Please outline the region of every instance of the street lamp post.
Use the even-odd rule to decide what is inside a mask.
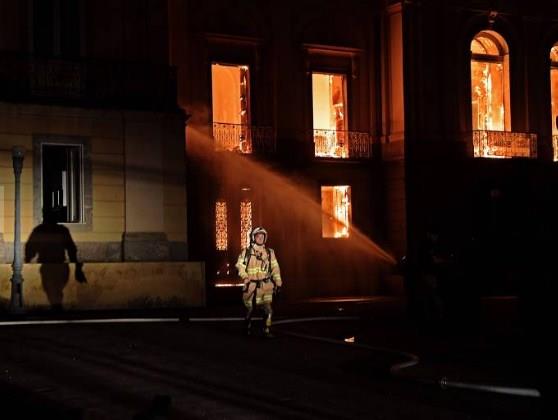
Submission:
[[[25,148],[20,146],[14,146],[12,150],[12,156],[15,179],[15,214],[14,237],[14,258],[12,266],[13,270],[13,274],[11,280],[12,285],[11,290],[11,300],[10,311],[15,314],[19,314],[24,312],[22,282],[23,284],[22,270],[21,233],[21,176],[25,152]]]

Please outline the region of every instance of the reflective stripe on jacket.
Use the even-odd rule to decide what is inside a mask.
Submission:
[[[262,245],[253,245],[244,249],[243,249],[238,258],[236,265],[239,275],[246,284],[252,280],[263,280],[270,277],[277,286],[281,286],[282,284],[279,265],[273,250]],[[250,250],[250,255],[247,257],[248,250]]]

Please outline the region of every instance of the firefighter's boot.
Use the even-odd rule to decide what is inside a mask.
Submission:
[[[274,336],[271,331],[272,319],[271,313],[266,316],[264,328],[264,337],[269,338],[274,338]]]
[[[245,321],[245,334],[248,336],[252,335],[252,323],[251,318],[246,318]]]

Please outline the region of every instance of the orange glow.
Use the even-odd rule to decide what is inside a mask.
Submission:
[[[216,249],[219,251],[226,251],[228,247],[227,205],[226,201],[217,201],[215,207],[215,221]]]
[[[551,64],[550,70],[551,90],[551,111],[552,131],[553,141],[554,161],[558,161],[558,44],[551,48],[550,56]]]
[[[251,142],[249,133],[250,119],[250,83],[248,66],[242,65],[225,65],[213,63],[211,67],[212,83],[212,114],[214,135],[218,148],[231,151],[239,151],[243,153],[251,153]]]
[[[521,157],[534,158],[537,156],[537,138],[536,134],[530,133],[523,133],[503,131],[498,131],[478,130],[473,132],[473,144],[475,155],[480,157],[503,158]]]
[[[345,75],[339,74],[332,74],[312,73],[312,90],[313,120],[315,151],[315,156],[322,157],[347,158],[349,153],[348,142],[346,136],[347,124],[346,83],[346,79]]]
[[[322,217],[322,237],[327,238],[348,238],[351,219],[351,186],[321,186]]]
[[[471,44],[471,76],[472,126],[473,130],[504,131],[510,131],[511,126],[509,90],[509,79],[508,50],[504,39],[494,31],[483,31],[476,35]],[[475,157],[502,157],[488,146],[481,148],[475,148]]]
[[[215,123],[214,121],[212,129],[213,138],[214,138],[217,150],[233,151],[243,153],[252,153],[252,135],[253,127],[246,125],[237,124]]]
[[[249,235],[252,229],[252,205],[251,201],[245,200],[240,203],[240,224],[241,228],[240,237],[240,244],[241,248],[246,248],[249,244],[250,239]]]
[[[201,161],[207,161],[208,171],[219,167],[219,175],[228,188],[235,186],[243,186],[247,179],[258,180],[256,188],[253,192],[256,197],[269,197],[269,191],[273,192],[272,201],[264,200],[262,204],[265,211],[261,222],[265,224],[267,220],[288,220],[293,226],[284,226],[284,232],[289,233],[294,226],[311,227],[316,220],[323,217],[324,210],[320,202],[316,201],[313,193],[309,193],[297,182],[272,170],[265,164],[234,154],[214,153],[214,140],[207,134],[206,127],[192,124],[188,126],[189,152],[192,157]],[[373,265],[386,263],[395,264],[393,256],[384,250],[352,224],[351,218],[350,235],[341,250],[335,241],[320,241],[319,246],[320,252],[324,255],[335,252],[344,252],[338,257],[343,258],[366,261]],[[292,244],[290,234],[283,236],[273,236],[273,244],[282,243],[282,255],[288,255],[289,260],[294,260],[299,257],[297,253],[299,248]],[[307,264],[296,264],[297,267],[293,268],[292,277],[302,278],[307,275],[306,270]],[[306,235],[306,243],[309,248],[317,250],[310,235]],[[201,108],[199,116],[203,116],[205,111]]]

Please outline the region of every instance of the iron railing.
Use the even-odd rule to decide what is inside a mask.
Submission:
[[[216,150],[221,151],[233,151],[245,154],[268,154],[276,152],[275,134],[272,127],[264,126],[256,126],[240,124],[233,124],[214,122],[212,126],[212,132]]]
[[[558,161],[558,135],[554,135],[552,136],[553,152],[553,161]]]
[[[314,153],[315,157],[322,158],[351,159],[368,159],[372,157],[372,143],[370,134],[365,132],[318,129],[313,129]]]
[[[533,133],[510,132],[504,131],[474,130],[472,134],[474,157],[501,158],[511,158],[516,157],[537,158],[537,135]]]
[[[136,109],[177,109],[175,68],[164,65],[142,62],[129,62],[105,60],[44,58],[4,53],[0,57],[0,100],[20,102],[73,104],[84,106],[114,107]]]

